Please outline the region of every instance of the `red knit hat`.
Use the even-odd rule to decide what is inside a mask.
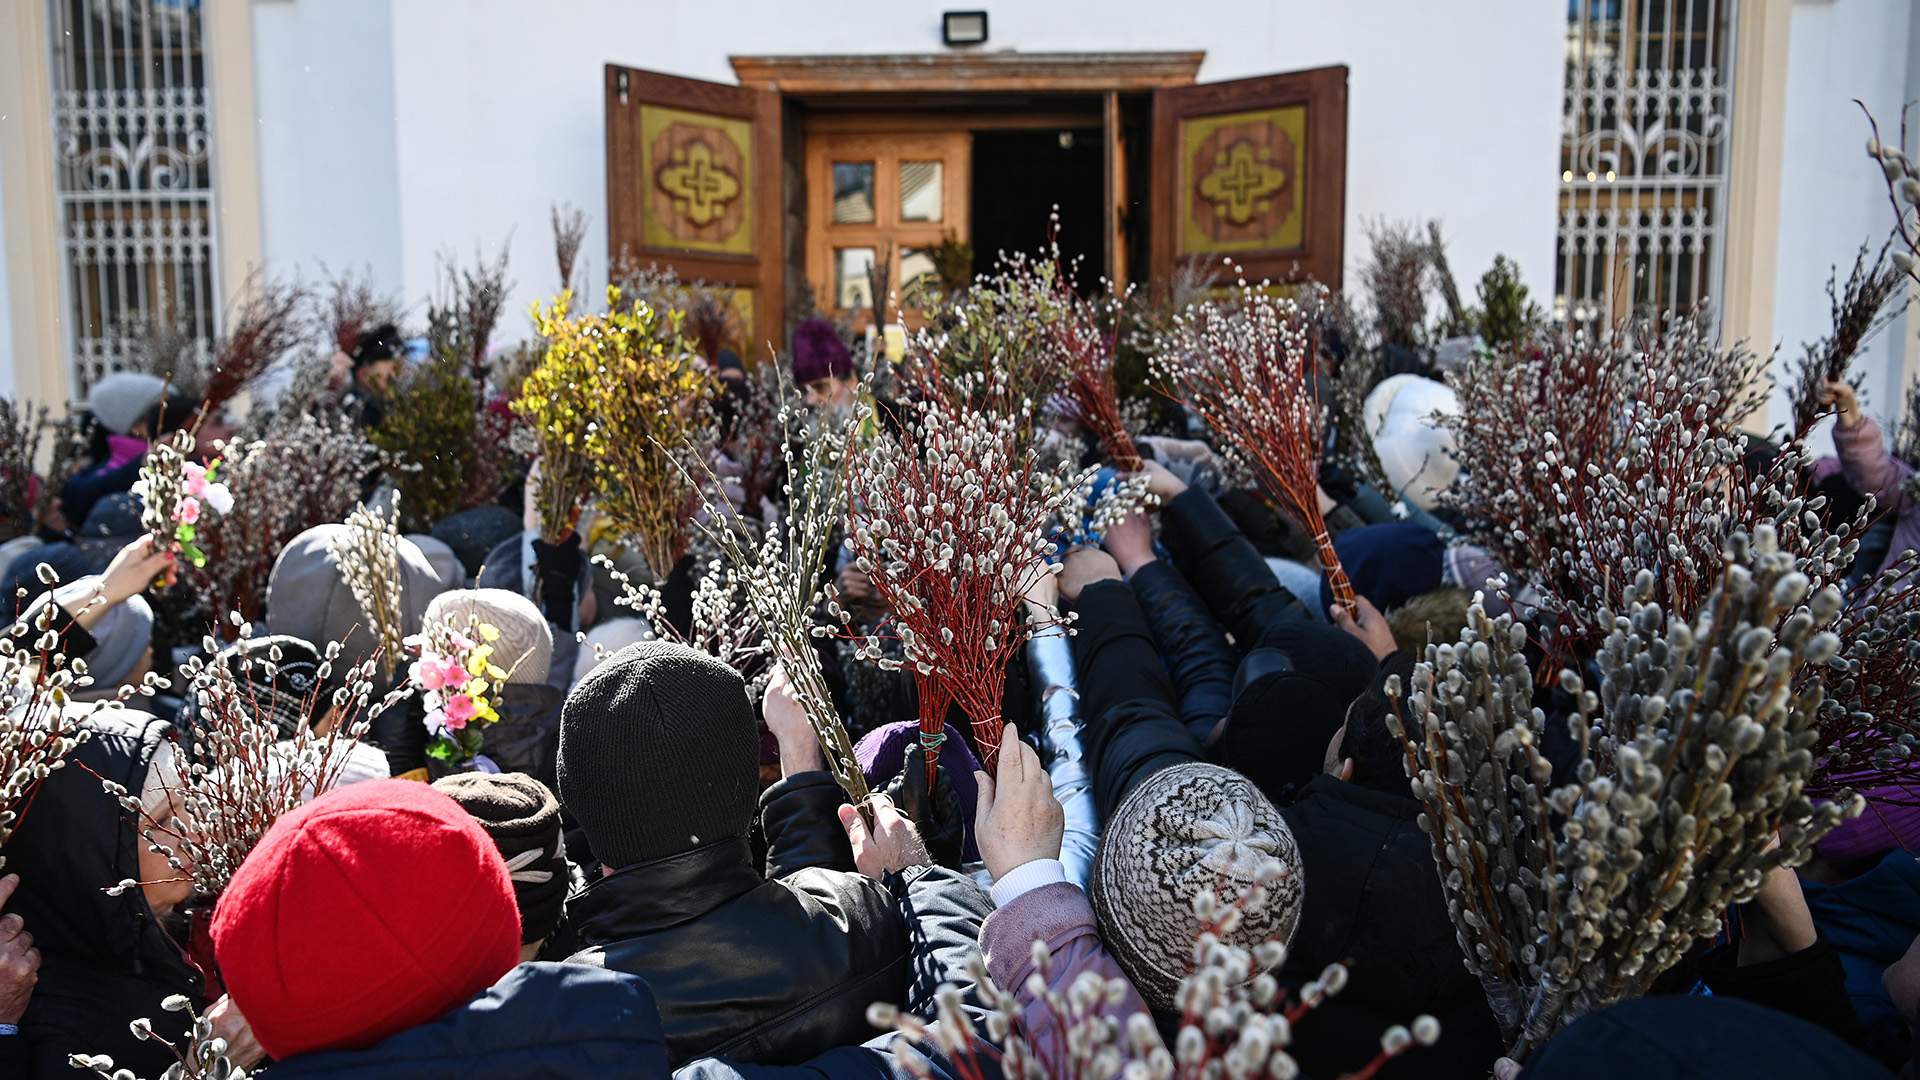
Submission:
[[[449,1012],[489,987],[518,963],[520,926],[509,874],[494,842],[455,801],[427,785],[398,779],[357,784],[334,790],[279,818],[246,859],[218,903],[211,925],[215,954],[229,992],[267,1054],[282,1060],[317,1050],[363,1048]]]

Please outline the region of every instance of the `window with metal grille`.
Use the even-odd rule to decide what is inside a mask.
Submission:
[[[1554,317],[1587,327],[1604,326],[1629,315],[1646,316],[1717,300],[1722,280],[1736,0],[1569,0]]]
[[[220,317],[204,17],[199,0],[49,0],[55,180],[72,394],[78,400],[103,372],[128,365],[156,333],[169,335],[172,352],[209,350]]]

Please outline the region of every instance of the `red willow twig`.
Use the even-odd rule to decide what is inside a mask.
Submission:
[[[203,412],[214,413],[300,343],[307,326],[306,310],[311,296],[304,287],[255,276],[247,282],[240,306],[227,317],[230,330],[220,346],[208,378],[202,406]]]
[[[1061,313],[1050,325],[1066,374],[1063,390],[1078,420],[1096,436],[1106,457],[1123,471],[1137,471],[1142,464],[1120,411],[1118,391],[1112,370],[1126,302],[1132,292],[1109,294],[1099,299],[1083,299],[1073,293],[1065,268],[1058,265],[1057,245],[1054,281]]]
[[[891,612],[886,624],[904,647],[904,660],[886,660],[872,636],[863,642],[858,654],[884,668],[912,670],[921,701],[922,744],[933,761],[944,735],[946,704],[957,704],[970,721],[982,760],[991,768],[996,758],[1002,725],[1001,705],[1006,669],[1029,637],[1067,621],[1057,616],[1030,622],[1024,612],[1024,595],[1049,567],[1042,561],[1050,546],[1046,533],[1088,477],[1056,475],[1043,469],[1014,411],[971,410],[957,402],[974,395],[964,392],[956,398],[935,398],[902,407],[899,432],[881,430],[868,448],[850,454],[850,491],[855,505],[851,539],[856,569],[870,577],[876,594]],[[853,621],[830,594],[832,612],[851,629]]]
[[[1317,376],[1318,318],[1292,300],[1273,297],[1242,280],[1237,296],[1229,300],[1204,302],[1176,317],[1174,327],[1155,361],[1174,388],[1171,394],[1255,468],[1270,497],[1311,533],[1336,604],[1352,610],[1357,597],[1334,549],[1319,503],[1319,465],[1322,445],[1321,412],[1310,390]]]

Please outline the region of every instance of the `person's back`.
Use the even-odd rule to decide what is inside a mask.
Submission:
[[[641,975],[654,992],[673,1064],[707,1054],[750,1063],[797,1063],[836,1046],[860,1043],[873,1034],[864,1012],[873,1001],[898,1000],[906,979],[909,947],[894,899],[885,887],[861,875],[823,867],[823,859],[780,857],[797,849],[833,852],[845,843],[810,833],[838,834],[831,807],[805,806],[813,792],[798,777],[768,790],[763,813],[770,862],[789,872],[767,881],[753,863],[747,837],[756,804],[758,743],[755,719],[739,675],[711,658],[686,647],[646,642],[622,650],[588,675],[568,698],[562,718],[558,769],[561,801],[584,828],[595,857],[608,873],[568,905],[581,948],[569,961]]]
[[[615,1077],[664,1077],[667,1070],[651,995],[642,979],[559,964],[517,964],[522,926],[509,869],[494,841],[475,818],[441,790],[390,778],[336,789],[279,818],[237,871],[215,910],[210,932],[233,1005],[271,1065],[270,1075],[299,1080],[357,1080],[401,1076],[424,1080],[502,1080],[532,1076],[587,1080]]]

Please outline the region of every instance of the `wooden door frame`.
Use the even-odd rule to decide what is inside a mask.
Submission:
[[[741,86],[778,92],[785,100],[804,104],[807,98],[830,100],[844,111],[808,115],[798,127],[803,139],[816,134],[893,133],[965,126],[972,129],[1066,126],[1066,121],[1091,121],[1103,128],[1104,164],[1102,241],[1106,274],[1122,287],[1137,268],[1127,266],[1121,221],[1128,197],[1119,113],[1119,95],[1195,85],[1205,50],[1066,53],[953,53],[890,55],[736,55],[728,57]],[[908,116],[898,111],[902,99],[915,95],[996,94],[1091,96],[1097,110],[1086,117],[1043,108],[998,115],[948,108]],[[816,238],[809,237],[801,244],[803,272],[809,274]],[[871,102],[871,109],[847,110]]]
[[[1064,53],[983,52],[887,55],[735,55],[728,58],[742,86],[774,90],[789,95],[961,92],[1100,93],[1192,85],[1206,54],[1204,50]]]

